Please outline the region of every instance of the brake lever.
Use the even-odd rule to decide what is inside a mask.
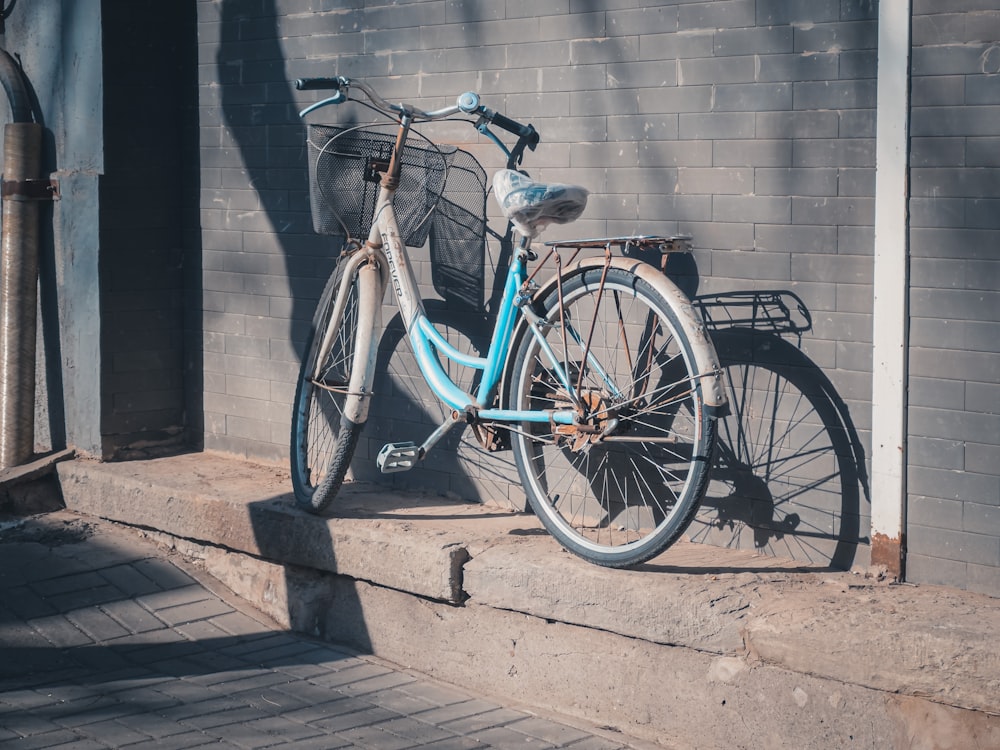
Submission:
[[[310,113],[316,110],[329,105],[339,104],[348,100],[348,97],[343,90],[338,90],[334,96],[326,98],[307,107],[299,112],[299,117],[303,118]]]
[[[507,163],[510,164],[512,157],[511,152],[508,148],[489,128],[489,120],[485,116],[481,116],[475,125],[477,131],[484,135],[494,142],[503,152],[507,157]]]

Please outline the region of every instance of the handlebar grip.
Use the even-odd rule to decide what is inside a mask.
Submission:
[[[528,136],[535,130],[529,125],[524,125],[501,114],[494,112],[489,120],[495,125],[517,136]]]
[[[300,78],[295,80],[293,84],[296,89],[301,91],[310,90],[330,90],[339,91],[343,82],[337,77],[332,78],[324,77],[318,78]]]

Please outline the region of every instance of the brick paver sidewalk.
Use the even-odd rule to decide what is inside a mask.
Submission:
[[[478,747],[607,749],[630,747],[622,740],[510,708],[364,656],[274,628],[248,607],[203,585],[197,572],[173,561],[151,542],[110,524],[61,512],[33,518],[0,522],[0,748],[166,748],[220,747],[227,748],[473,748]]]

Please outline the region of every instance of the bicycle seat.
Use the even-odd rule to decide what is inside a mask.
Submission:
[[[533,238],[551,223],[565,224],[576,220],[582,213],[587,204],[588,192],[585,188],[575,185],[537,182],[516,171],[504,169],[494,175],[494,194],[505,217],[526,237]]]

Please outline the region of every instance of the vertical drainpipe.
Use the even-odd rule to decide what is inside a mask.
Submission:
[[[2,233],[0,237],[0,470],[11,468],[30,460],[34,453],[35,363],[38,264],[39,200],[52,197],[48,181],[39,180],[41,159],[42,125],[32,121],[31,110],[21,69],[7,52],[0,48],[0,81],[9,99],[12,122],[5,124],[3,141],[4,169],[2,188]]]
[[[908,183],[911,29],[911,0],[882,0],[879,4],[877,94],[873,333],[873,365],[871,487],[872,496],[871,543],[872,564],[883,566],[900,581],[904,578],[906,490],[908,309],[909,268],[908,259]]]

